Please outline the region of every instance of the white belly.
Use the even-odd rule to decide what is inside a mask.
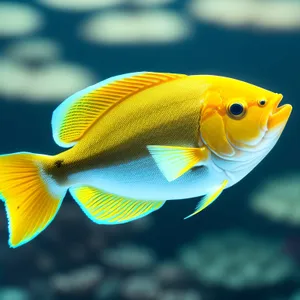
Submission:
[[[194,168],[172,182],[168,182],[162,174],[151,156],[134,161],[114,166],[90,170],[75,174],[69,176],[68,185],[85,185],[94,187],[110,193],[125,197],[142,200],[170,200],[191,198],[207,194],[214,188],[222,183],[224,179],[228,179],[223,171],[218,171],[209,164],[205,167]]]

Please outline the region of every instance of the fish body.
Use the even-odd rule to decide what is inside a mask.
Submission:
[[[223,173],[210,167],[208,163],[206,168],[195,168],[189,173],[170,183],[159,170],[155,161],[148,150],[146,145],[162,145],[169,146],[178,145],[195,148],[204,145],[200,138],[199,125],[202,104],[201,93],[201,88],[205,86],[205,77],[186,77],[159,85],[141,92],[121,103],[97,121],[94,125],[73,148],[59,155],[58,159],[63,160],[66,167],[70,164],[77,166],[76,171],[72,166],[65,177],[66,186],[71,186],[75,184],[91,184],[95,187],[103,189],[108,192],[143,200],[166,200],[190,198],[206,194],[211,186],[215,184],[215,176],[219,177],[221,182],[226,177]],[[170,94],[170,89],[175,92]]]
[[[204,195],[192,216],[202,210],[215,200],[225,188],[232,186],[248,174],[271,150],[281,135],[292,109],[290,104],[277,108],[283,96],[261,88],[235,79],[217,76],[140,72],[117,76],[83,90],[73,95],[63,102],[53,113],[52,126],[54,139],[58,145],[69,149],[55,156],[46,156],[23,153],[0,156],[0,193],[5,203],[9,221],[10,245],[16,247],[31,240],[49,224],[57,212],[64,196],[68,189],[77,202],[90,219],[99,224],[118,224],[128,222],[144,216],[158,209],[168,200],[185,199]],[[25,181],[15,191],[11,188],[15,182],[21,182]]]

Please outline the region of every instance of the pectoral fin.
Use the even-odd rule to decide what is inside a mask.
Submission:
[[[185,219],[189,218],[197,214],[203,210],[208,206],[215,201],[225,188],[228,183],[228,180],[224,180],[222,184],[215,189],[210,193],[203,197],[199,202],[196,208],[195,212],[188,216],[183,219]]]
[[[172,181],[176,179],[181,176],[192,168],[200,163],[206,164],[205,163],[209,156],[209,151],[206,147],[196,148],[180,147],[170,146],[150,145],[152,146],[146,146],[155,161],[158,167],[168,181]]]

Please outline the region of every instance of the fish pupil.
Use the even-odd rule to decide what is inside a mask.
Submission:
[[[238,103],[234,103],[236,104],[232,104],[230,107],[230,110],[231,114],[237,116],[241,114],[242,114],[244,109],[242,105]]]
[[[54,165],[55,163],[55,167],[60,168],[61,168],[62,164],[63,164],[63,160],[59,160],[55,161]]]
[[[265,100],[261,100],[260,103],[261,107],[262,106],[266,104],[266,101]]]

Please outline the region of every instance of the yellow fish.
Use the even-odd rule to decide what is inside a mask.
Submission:
[[[64,101],[53,113],[52,126],[54,140],[60,147],[71,148],[55,156],[42,155],[23,152],[0,156],[0,196],[4,202],[8,218],[10,247],[17,247],[31,240],[47,227],[57,213],[64,197],[68,190],[87,216],[93,221],[99,224],[119,224],[129,222],[147,215],[163,206],[166,200],[185,199],[204,195],[192,216],[202,210],[214,201],[224,189],[234,185],[251,171],[268,153],[277,142],[286,124],[292,110],[291,105],[278,106],[283,96],[264,89],[238,80],[219,76],[173,74],[167,73],[139,72],[113,77],[76,93]]]

